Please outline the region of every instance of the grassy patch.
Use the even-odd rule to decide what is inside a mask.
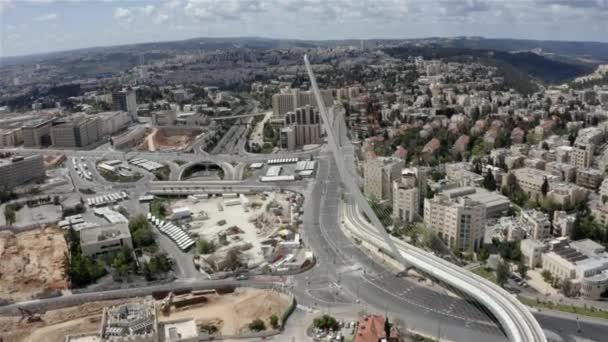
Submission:
[[[264,143],[260,152],[260,153],[264,154],[268,154],[273,152],[274,148],[275,147],[273,143],[267,142],[265,143]]]
[[[470,270],[474,273],[494,283],[497,283],[497,279],[495,273],[492,271],[482,266]]]
[[[154,171],[153,172],[157,180],[163,181],[169,179],[170,171],[169,167],[167,166],[165,166],[161,168]]]
[[[579,315],[600,318],[604,319],[608,319],[608,311],[601,311],[597,309],[590,307],[583,307],[565,304],[555,303],[551,301],[543,302],[545,301],[530,299],[522,296],[518,296],[518,299],[524,304],[528,306],[543,309],[548,309],[553,310]]]
[[[246,179],[250,178],[253,174],[253,170],[248,166],[244,168],[243,173],[242,179]]]
[[[150,204],[150,211],[155,217],[163,219],[166,215],[167,214],[167,210],[165,204],[167,201],[164,199],[158,198],[154,198]]]
[[[100,175],[106,180],[110,182],[126,183],[131,182],[135,182],[142,178],[144,176],[140,173],[136,172],[131,176],[126,177],[121,175],[110,172],[103,170],[99,170]]]

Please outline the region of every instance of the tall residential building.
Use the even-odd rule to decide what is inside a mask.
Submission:
[[[18,145],[23,142],[21,128],[11,128],[9,129],[0,129],[0,147],[13,147]]]
[[[112,100],[114,108],[112,109],[119,111],[124,111],[128,113],[130,117],[133,122],[137,121],[137,108],[136,95],[134,90],[130,89],[124,89],[126,90],[117,91],[112,93]]]
[[[592,164],[595,145],[588,143],[580,143],[576,142],[570,154],[570,163],[574,166],[578,168],[589,168]]]
[[[51,128],[51,134],[53,146],[59,147],[78,148],[89,146],[99,141],[102,137],[102,133],[101,120],[96,117],[82,117],[73,121],[56,125]]]
[[[34,156],[24,157],[18,156],[11,159],[0,159],[0,189],[12,190],[17,186],[30,181],[39,180],[45,178],[45,171],[42,157],[39,154]]]
[[[424,206],[424,221],[427,227],[437,234],[450,248],[462,250],[477,250],[483,245],[485,229],[485,208],[484,204],[473,200],[465,196],[454,199],[438,194],[432,199],[425,199]]]
[[[293,148],[311,144],[319,144],[321,141],[321,125],[319,111],[308,105],[296,109],[295,111],[286,113],[283,118],[283,128],[281,130],[281,148],[288,149],[293,149]]]
[[[392,186],[393,182],[399,179],[401,175],[401,171],[404,166],[404,161],[398,158],[386,157],[382,157],[376,159],[368,160],[365,165],[364,174],[364,188],[365,194],[369,197],[379,201],[387,200],[392,204]]]
[[[277,94],[274,94],[272,98],[273,112],[273,116],[276,118],[282,118],[286,113],[294,111],[298,108],[306,106],[311,106],[314,108],[319,109],[316,100],[312,91],[302,91],[298,89],[291,89],[290,92]],[[326,107],[330,107],[333,102],[333,90],[320,90],[321,96]]]
[[[521,216],[524,223],[530,229],[527,233],[528,237],[537,240],[548,238],[551,236],[551,222],[549,218],[548,214],[542,212],[534,209],[522,211]]]
[[[550,185],[552,181],[555,181],[559,178],[547,172],[533,168],[520,168],[509,171],[515,176],[517,183],[521,190],[525,192],[529,197],[534,198],[538,198],[542,197],[542,186],[546,180]],[[505,185],[508,177],[503,177],[503,185]]]
[[[393,187],[392,191],[393,201],[393,217],[397,218],[403,222],[412,222],[420,215],[421,191],[419,190],[426,184],[421,184],[421,180],[417,176],[417,169],[403,169],[399,180],[393,181]]]
[[[26,123],[22,128],[23,147],[35,147],[48,146],[52,144],[50,131],[53,123],[54,119],[41,119]]]

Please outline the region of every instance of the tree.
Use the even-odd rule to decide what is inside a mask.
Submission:
[[[490,191],[494,191],[497,189],[497,185],[495,179],[491,170],[487,170],[486,174],[484,178],[483,184],[486,189]]]
[[[548,270],[543,270],[541,273],[542,278],[543,276],[544,281],[549,283],[551,282],[553,278],[551,272]]]
[[[484,264],[488,260],[489,256],[489,251],[485,248],[482,247],[479,251],[477,256],[478,260],[479,261]]]
[[[229,270],[235,270],[239,269],[242,265],[241,255],[241,251],[237,248],[233,248],[228,251],[228,252],[222,264],[224,269]]]
[[[335,318],[329,315],[326,314],[314,319],[313,322],[313,326],[316,328],[324,330],[335,330],[340,327],[339,326],[339,325]]]
[[[391,335],[391,323],[389,322],[389,318],[387,315],[385,318],[384,325],[384,327],[385,337],[388,339],[386,340],[390,339]]]
[[[277,315],[274,314],[270,316],[270,324],[274,330],[279,328],[279,320]]]
[[[545,177],[542,185],[541,186],[541,191],[544,197],[546,196],[549,190],[549,184],[547,178]]]
[[[265,322],[258,318],[258,319],[253,320],[249,325],[249,329],[255,332],[266,330]]]
[[[215,252],[216,248],[216,244],[212,241],[208,241],[204,239],[200,239],[198,243],[198,249],[200,254],[210,254]]]
[[[575,290],[573,285],[570,279],[563,279],[560,283],[560,287],[563,294],[567,297],[573,297],[575,294]]]
[[[11,205],[6,205],[4,211],[4,215],[6,223],[10,226],[16,222],[16,212],[13,206]]]
[[[498,264],[496,272],[496,277],[498,285],[503,286],[506,282],[508,278],[509,272],[509,267],[507,263],[503,261]]]
[[[527,278],[527,274],[528,268],[521,260],[518,264],[518,271],[523,279],[525,279]]]

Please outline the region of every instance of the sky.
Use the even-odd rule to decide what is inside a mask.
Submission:
[[[199,37],[222,37],[253,36],[273,38],[319,39],[421,38],[435,36],[481,36],[491,38],[510,38],[556,40],[600,41],[608,42],[608,0],[199,0],[0,0],[0,56],[13,56],[98,46],[185,39]]]

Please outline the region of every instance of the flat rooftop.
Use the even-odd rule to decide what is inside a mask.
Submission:
[[[130,232],[127,223],[121,223],[117,224],[109,225],[83,229],[80,232],[80,238],[81,244],[88,244],[109,239],[119,239],[126,238],[130,237]]]

